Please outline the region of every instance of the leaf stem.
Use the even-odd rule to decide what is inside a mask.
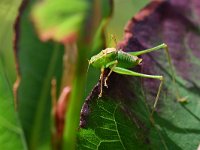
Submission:
[[[86,77],[87,73],[86,71],[87,67],[87,49],[82,47],[83,48],[79,48],[79,50],[77,62],[77,66],[73,83],[73,88],[70,99],[69,103],[68,108],[67,114],[65,118],[65,129],[63,145],[64,143],[64,149],[73,150],[75,149],[76,139],[77,131],[80,117],[80,113],[81,107],[83,103],[84,89],[86,81]]]

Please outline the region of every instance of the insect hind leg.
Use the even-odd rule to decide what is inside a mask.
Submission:
[[[155,51],[164,49],[166,53],[166,57],[169,64],[171,74],[172,78],[172,81],[176,91],[175,93],[177,101],[180,102],[187,102],[187,97],[181,97],[179,93],[180,93],[178,87],[177,82],[176,84],[175,74],[172,63],[170,53],[169,55],[169,50],[167,44],[163,43],[164,44],[161,44],[152,48],[147,49],[145,50],[133,52],[128,53],[134,56],[137,56],[148,53]]]
[[[159,99],[160,93],[161,92],[164,80],[164,77],[159,75],[152,75],[144,74],[132,71],[124,68],[116,67],[112,69],[114,70],[113,71],[119,74],[129,75],[134,76],[146,78],[150,78],[160,80],[159,88],[158,89],[154,103],[152,111],[150,115],[150,120],[152,123],[153,125],[154,123],[153,115],[154,113]]]

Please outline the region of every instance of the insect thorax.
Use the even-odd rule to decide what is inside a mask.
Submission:
[[[117,52],[115,48],[108,48],[104,50],[103,50],[98,54],[94,56],[90,59],[89,63],[95,67],[99,68],[104,67],[109,63],[112,61],[115,61],[117,57]]]

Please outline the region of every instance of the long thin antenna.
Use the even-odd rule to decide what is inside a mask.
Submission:
[[[89,59],[88,61],[88,65],[86,73],[88,74],[88,71],[90,66]]]
[[[116,36],[112,34],[111,33],[111,38],[114,42],[115,46],[116,49],[117,47],[117,43]]]

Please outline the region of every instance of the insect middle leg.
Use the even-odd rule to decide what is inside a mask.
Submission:
[[[179,91],[175,78],[175,74],[172,63],[170,54],[169,53],[168,46],[165,43],[161,44],[155,47],[148,49],[140,51],[134,52],[132,52],[128,53],[134,56],[137,56],[148,53],[158,50],[160,50],[164,49],[166,53],[167,60],[169,64],[170,69],[172,77],[173,84],[176,90],[176,93],[175,93],[177,101],[180,102],[187,102],[187,97],[181,97],[179,93]]]
[[[153,115],[155,111],[159,98],[162,87],[164,80],[163,76],[157,75],[149,75],[136,72],[123,68],[118,67],[114,67],[116,68],[113,68],[113,72],[117,72],[115,73],[121,74],[135,76],[146,78],[150,78],[160,80],[160,82],[156,97],[154,103],[152,111],[150,117],[151,122],[154,123]]]
[[[113,61],[107,64],[106,67],[107,69],[109,66],[110,70],[110,71],[106,77],[104,81],[104,86],[108,87],[107,82],[108,78],[111,74],[112,73],[114,68],[117,66],[118,62],[116,59],[115,61]]]

